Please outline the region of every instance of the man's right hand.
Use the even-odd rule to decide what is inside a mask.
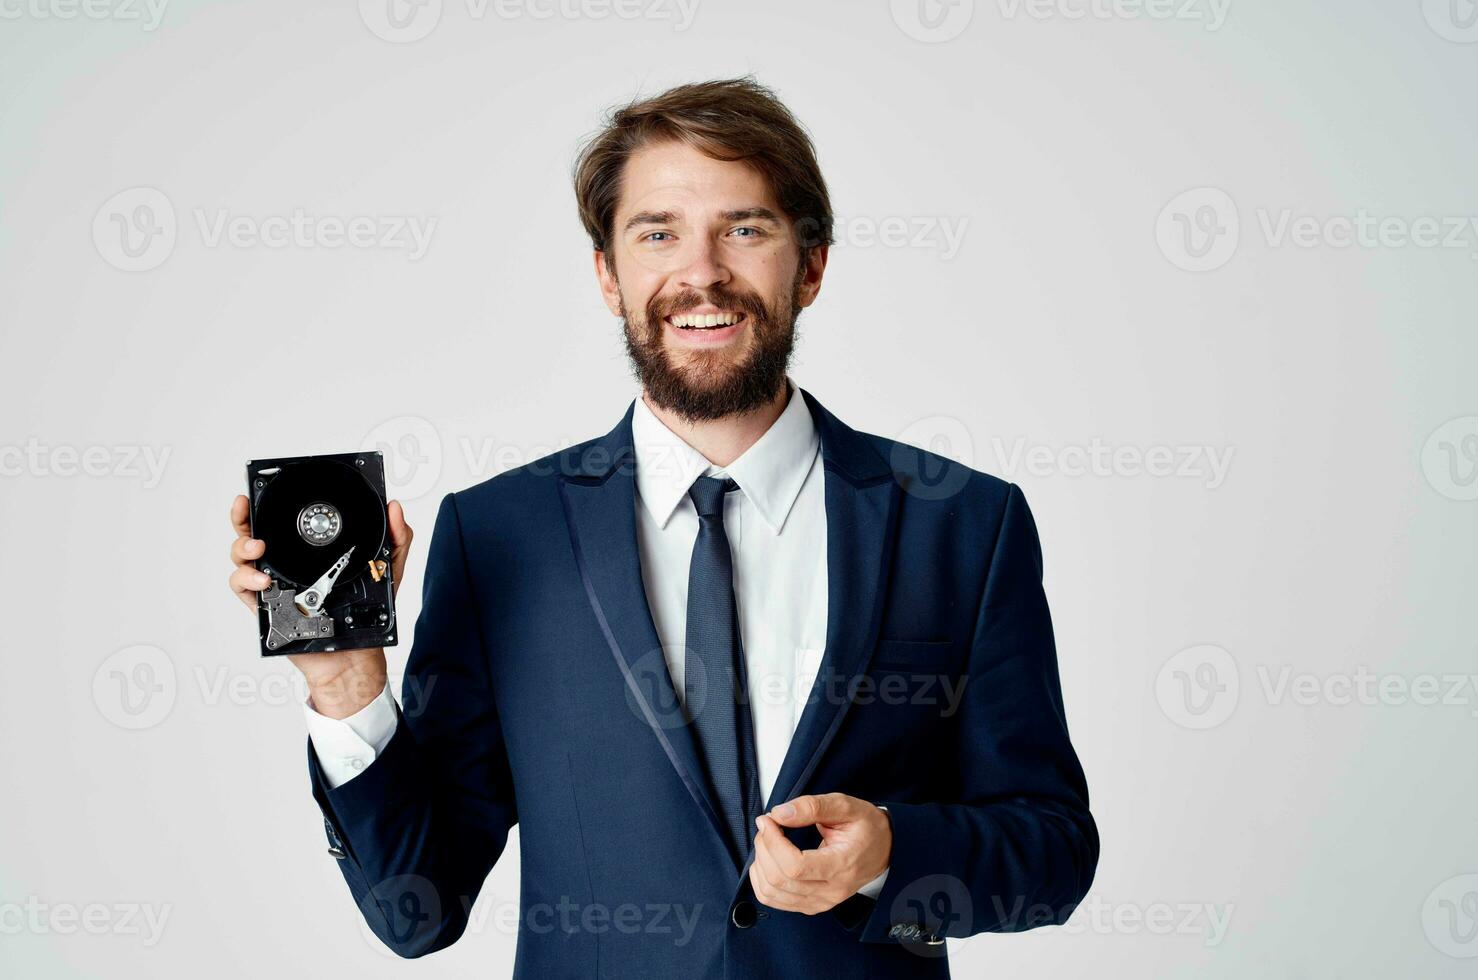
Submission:
[[[385,686],[387,677],[386,658],[382,647],[364,649],[287,655],[307,681],[314,709],[327,717],[341,719],[356,713],[378,697]],[[234,567],[228,582],[238,598],[255,613],[258,603],[257,593],[271,585],[270,577],[256,568],[253,563],[264,556],[265,542],[251,537],[248,498],[238,494],[231,507],[230,517],[236,536],[229,550]],[[391,501],[387,510],[391,546],[392,587],[398,592],[413,535],[398,501]]]

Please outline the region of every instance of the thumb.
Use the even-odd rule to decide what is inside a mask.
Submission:
[[[817,795],[806,795],[795,798],[772,809],[769,815],[775,822],[787,827],[798,827],[819,824],[832,824],[848,822],[853,815],[849,804],[854,801],[842,794],[829,793]]]

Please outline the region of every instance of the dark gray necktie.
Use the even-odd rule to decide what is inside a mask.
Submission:
[[[698,736],[699,747],[732,844],[741,862],[747,855],[753,835],[753,822],[761,807],[734,586],[732,557],[723,519],[725,493],[739,488],[732,480],[700,476],[688,491],[698,513],[700,525],[691,558],[688,584],[684,691],[686,710]]]

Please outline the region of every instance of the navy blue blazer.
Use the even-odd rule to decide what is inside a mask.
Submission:
[[[1063,923],[1091,884],[1100,848],[1083,773],[1069,740],[1034,520],[1018,487],[928,452],[851,429],[802,391],[818,428],[824,467],[830,610],[825,656],[766,809],[800,794],[839,792],[887,806],[893,832],[890,873],[876,901],[857,895],[829,913],[810,916],[765,908],[755,901],[744,863],[731,856],[698,759],[695,735],[682,719],[644,591],[637,546],[631,409],[610,433],[444,498],[435,524],[396,734],[368,770],[330,790],[309,747],[310,776],[333,854],[370,928],[395,952],[413,958],[448,946],[466,931],[469,910],[516,822],[520,827],[521,889],[515,977],[740,978],[947,977],[943,938]],[[804,849],[820,842],[813,827],[787,832]]]

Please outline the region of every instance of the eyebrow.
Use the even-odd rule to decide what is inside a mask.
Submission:
[[[759,205],[721,212],[720,217],[725,221],[764,220],[777,224],[781,223],[779,216],[771,209]],[[628,231],[636,227],[645,225],[673,223],[678,220],[680,212],[670,211],[641,211],[632,215],[623,226],[623,231]]]

